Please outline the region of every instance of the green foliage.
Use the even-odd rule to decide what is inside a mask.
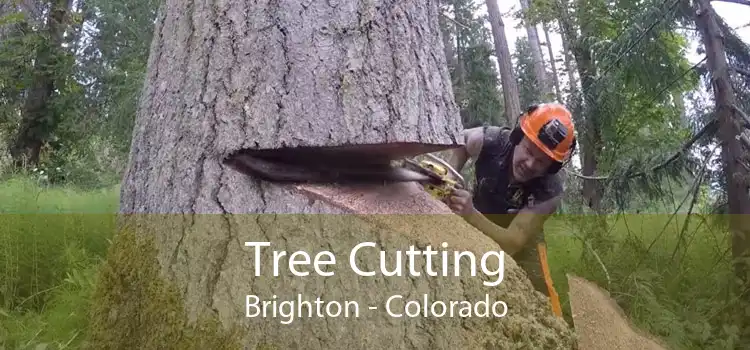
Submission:
[[[593,217],[572,215],[560,215],[548,224],[549,230],[547,237],[552,275],[566,315],[570,322],[570,309],[568,301],[566,273],[572,273],[593,281],[607,290],[637,326],[662,339],[675,349],[728,349],[737,338],[737,328],[726,317],[726,310],[740,306],[728,290],[732,272],[727,249],[727,235],[708,223],[709,218],[698,214],[670,216],[670,215],[614,215],[608,218],[615,247],[607,253],[597,252],[602,262],[583,260],[593,252],[584,242],[579,227],[584,226]]]
[[[0,42],[0,128],[6,134],[15,132],[15,125],[18,121],[18,113],[24,101],[23,96],[24,91],[31,83],[33,68],[32,64],[36,50],[42,41],[41,36],[26,31],[25,17],[20,13],[12,13],[0,18],[0,21],[8,23],[5,35]]]
[[[70,20],[65,22],[64,30],[73,35],[64,39],[64,46],[52,47],[47,27],[34,27],[38,20],[27,21],[22,12],[11,12],[0,19],[5,25],[0,47],[0,126],[1,141],[7,143],[14,139],[22,113],[26,90],[32,86],[33,79],[51,72],[55,90],[45,106],[48,111],[41,130],[42,158],[36,168],[50,174],[51,169],[63,168],[65,176],[47,178],[52,183],[71,183],[85,187],[110,185],[119,179],[122,159],[127,155],[132,128],[146,67],[158,2],[153,0],[119,2],[106,0],[87,1],[80,9],[72,6],[67,14]],[[46,49],[50,54],[49,64],[44,66],[36,64]],[[103,164],[101,154],[115,158],[108,164]],[[80,33],[85,23],[88,38],[84,40]]]
[[[463,124],[466,128],[487,124],[502,124],[505,120],[497,70],[495,66],[494,49],[491,33],[486,26],[487,18],[474,15],[484,6],[484,1],[470,0],[461,0],[453,2],[452,10],[461,25],[446,21],[442,24],[451,36],[454,47],[456,65],[451,72],[455,100],[459,106]]]
[[[593,154],[596,161],[596,173],[618,179],[607,183],[604,207],[615,208],[624,203],[630,203],[632,196],[652,191],[645,196],[657,196],[663,194],[657,189],[665,180],[680,181],[684,175],[696,171],[695,160],[681,159],[655,172],[646,180],[642,177],[630,178],[625,174],[651,169],[668,157],[672,156],[695,131],[684,123],[682,104],[674,101],[698,86],[697,74],[690,74],[691,66],[684,55],[688,40],[676,32],[677,2],[619,0],[615,3],[598,0],[575,0],[567,7],[568,16],[562,9],[563,1],[534,2],[532,13],[540,19],[548,20],[555,18],[569,25],[571,30],[566,38],[577,53],[576,57],[583,84],[581,93],[583,105],[581,115],[577,115],[577,127],[583,151]]]
[[[516,63],[514,69],[514,73],[518,81],[519,97],[521,106],[528,106],[540,102],[541,91],[540,86],[536,79],[534,72],[531,49],[528,40],[524,37],[516,39],[516,44],[515,51],[513,55]]]
[[[100,123],[95,132],[112,141],[113,150],[124,153],[128,151],[132,129],[136,114],[146,68],[156,14],[160,2],[155,0],[135,0],[124,2],[105,0],[95,0],[88,3],[90,9],[98,14],[92,22],[97,31],[92,43],[86,50],[84,69],[93,80],[89,87],[90,103]]]
[[[106,252],[108,241],[114,228],[113,213],[117,210],[118,188],[101,191],[80,192],[66,188],[46,188],[27,178],[19,177],[0,183],[0,220],[2,220],[0,232],[0,348],[27,349],[77,347],[85,338],[89,322],[90,295],[95,284],[95,272]]]
[[[457,96],[466,102],[462,107],[462,115],[468,116],[462,120],[465,127],[472,127],[484,124],[498,124],[504,122],[503,113],[503,107],[500,97],[500,91],[496,88],[499,83],[497,72],[492,64],[491,59],[492,49],[488,46],[477,46],[466,48],[463,53],[466,60],[466,85],[456,87],[459,91]]]

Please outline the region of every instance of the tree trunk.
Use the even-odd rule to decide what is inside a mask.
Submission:
[[[510,126],[515,125],[517,119],[521,112],[519,93],[516,79],[513,74],[511,57],[504,29],[504,24],[500,12],[497,0],[486,0],[486,4],[493,35],[496,54],[501,78],[501,83],[503,88],[504,102],[506,118]]]
[[[673,96],[675,108],[679,110],[680,115],[680,119],[682,126],[687,127],[690,125],[690,118],[685,107],[684,96],[683,94],[678,92],[679,93],[673,93],[672,98]]]
[[[748,194],[748,172],[741,163],[744,152],[738,137],[742,131],[738,124],[735,107],[736,101],[731,83],[727,60],[721,31],[717,22],[717,16],[708,0],[698,0],[696,15],[696,24],[701,34],[706,54],[707,67],[711,77],[712,87],[716,105],[716,116],[718,120],[718,135],[722,145],[722,157],[726,179],[726,192],[728,196],[729,229],[732,235],[732,256],[734,260],[734,271],[740,294],[746,306],[737,308],[737,320],[742,329],[743,343],[747,342],[750,332],[748,332],[747,307],[750,303],[750,298],[747,294],[747,290],[750,286],[750,269],[748,265],[748,258],[750,254],[750,229],[747,217],[750,212],[750,198]]]
[[[540,41],[537,29],[535,25],[527,22],[525,26],[529,44],[532,55],[532,59],[536,81],[540,88],[539,90],[542,95],[540,97],[542,101],[549,101],[551,98],[551,91],[549,82],[547,77],[546,70],[542,53]],[[524,14],[530,9],[529,0],[520,0],[521,7]]]
[[[581,130],[586,132],[580,132],[578,138],[581,146],[582,162],[582,174],[590,177],[595,175],[598,165],[598,158],[601,151],[601,133],[596,118],[596,103],[592,98],[596,92],[592,90],[596,72],[596,68],[591,55],[591,49],[584,41],[579,39],[571,23],[569,14],[563,3],[557,2],[560,13],[559,22],[561,26],[563,37],[563,43],[571,44],[570,51],[575,59],[581,81],[581,93],[574,95],[574,105],[581,115],[575,116],[578,122],[583,121]],[[600,214],[603,213],[601,189],[601,184],[598,180],[590,179],[583,179],[582,194],[588,207]],[[581,37],[586,38],[586,33],[582,32]]]
[[[466,83],[466,76],[465,63],[463,55],[464,42],[463,33],[463,27],[457,24],[456,24],[455,28],[456,36],[456,66],[455,70],[456,74],[456,78],[458,85],[463,89]],[[460,8],[460,1],[454,1],[454,8],[455,18],[458,23],[463,23]]]
[[[563,99],[558,76],[555,57],[550,38],[549,33],[549,27],[547,23],[543,23],[543,29],[545,37],[548,53],[550,58],[550,62],[552,70],[552,79],[554,87],[556,100],[560,103],[564,103]]]
[[[453,24],[449,24],[447,20],[440,14],[440,23],[441,33],[443,41],[444,51],[449,72],[453,71],[456,68],[454,48],[454,43],[451,35],[450,26]],[[451,6],[446,4],[446,0],[441,0],[440,5]]]
[[[12,144],[10,152],[16,166],[33,166],[38,164],[41,150],[57,123],[56,116],[50,104],[55,87],[54,69],[55,57],[61,48],[65,27],[64,20],[73,0],[56,0],[51,3],[52,7],[48,14],[45,43],[39,47],[36,57],[32,81],[23,105],[21,122]]]
[[[280,149],[292,146],[325,147],[347,144],[363,153],[377,148],[393,157],[454,147],[461,129],[442,47],[436,3],[417,1],[377,1],[334,7],[325,2],[277,2],[263,6],[235,0],[214,4],[185,0],[167,0],[158,18],[139,112],[135,124],[130,161],[122,184],[121,207],[123,222],[98,281],[92,318],[91,347],[147,349],[228,348],[335,349],[376,348],[386,344],[395,348],[515,348],[575,348],[571,332],[564,321],[555,317],[541,294],[533,292],[530,282],[512,259],[488,260],[489,266],[505,266],[503,284],[489,288],[480,283],[494,277],[472,276],[465,258],[458,277],[357,275],[352,262],[360,269],[378,271],[380,247],[384,250],[386,268],[392,268],[395,251],[444,243],[451,249],[485,253],[498,247],[414,183],[354,187],[277,184],[245,176],[222,165],[222,156],[244,148]],[[512,309],[500,323],[483,317],[399,318],[386,314],[386,303],[391,295],[404,295],[406,300],[393,299],[393,311],[400,312],[407,300],[504,300]],[[359,302],[359,316],[317,317],[308,317],[306,308],[289,325],[281,314],[254,317],[253,297],[278,303],[270,312],[299,311],[280,301],[310,300],[339,301],[344,311],[355,312],[345,301]],[[290,268],[310,272],[308,277],[293,276],[287,261],[304,257],[285,255],[275,276],[271,250],[304,251],[313,256],[324,249],[332,254],[314,257],[315,262],[334,262],[317,270],[297,265]],[[423,258],[412,267],[404,260],[402,271],[427,274]],[[362,242],[376,242],[360,250],[357,259],[349,260],[349,252]],[[258,255],[246,242],[271,242]],[[452,262],[443,272],[454,270]]]
[[[570,46],[568,40],[565,35],[561,35],[561,40],[563,48],[565,66],[569,81],[570,94],[574,96],[578,88],[578,83],[576,75],[576,70],[573,64],[573,58],[571,57],[571,53]]]

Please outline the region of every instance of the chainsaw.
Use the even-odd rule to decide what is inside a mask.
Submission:
[[[427,181],[419,181],[423,186],[426,191],[439,200],[443,201],[457,189],[464,189],[466,186],[463,176],[444,160],[432,154],[425,154],[430,159],[418,161],[413,158],[408,158],[403,160],[402,166],[407,169],[424,174],[431,179]]]
[[[360,152],[349,152],[327,148],[303,147],[294,149],[253,151],[247,150],[238,151],[224,159],[224,163],[243,174],[271,182],[291,183],[358,184],[385,184],[391,182],[419,182],[427,192],[437,199],[443,201],[457,189],[464,189],[466,185],[463,176],[444,160],[432,154],[425,154],[426,159],[407,158],[392,160],[385,156],[365,155]]]

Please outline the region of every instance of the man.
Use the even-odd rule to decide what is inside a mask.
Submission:
[[[504,251],[512,256],[526,272],[535,288],[550,298],[554,313],[561,317],[559,301],[549,276],[544,238],[542,227],[547,217],[556,211],[560,203],[563,187],[557,173],[575,148],[576,142],[571,113],[561,104],[541,104],[530,107],[519,119],[519,125],[514,129],[490,126],[464,130],[465,145],[454,152],[449,162],[459,172],[470,158],[475,161],[476,185],[473,195],[465,190],[457,190],[447,203],[453,211],[463,216],[473,225],[496,241]]]

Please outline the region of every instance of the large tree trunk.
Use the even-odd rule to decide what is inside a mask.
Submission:
[[[516,79],[513,73],[511,57],[504,29],[504,24],[500,12],[497,0],[486,0],[486,4],[494,40],[495,51],[497,57],[503,91],[506,118],[510,126],[514,125],[521,112],[519,92]]]
[[[728,195],[729,226],[732,237],[732,255],[736,280],[738,284],[737,292],[741,295],[746,306],[737,308],[737,320],[742,330],[743,343],[747,342],[750,334],[746,308],[750,303],[750,297],[747,292],[750,287],[750,269],[748,262],[750,255],[750,221],[746,218],[750,212],[750,198],[748,194],[748,172],[741,162],[745,153],[738,137],[742,131],[739,125],[740,119],[736,115],[736,100],[730,79],[728,64],[720,28],[717,22],[717,16],[708,0],[698,0],[696,12],[696,25],[701,35],[706,54],[706,61],[711,78],[712,88],[716,106],[716,115],[718,122],[718,135],[722,145],[722,158],[726,180],[725,190]]]
[[[375,242],[373,247],[365,247],[353,262],[367,270],[378,270],[380,248],[387,251],[386,267],[393,267],[394,251],[445,243],[452,250],[467,250],[479,254],[499,248],[414,183],[365,187],[282,185],[245,176],[222,165],[222,156],[244,148],[278,149],[291,146],[323,147],[348,144],[363,153],[377,149],[397,157],[456,146],[461,127],[443,54],[436,2],[410,1],[377,1],[333,7],[328,2],[288,2],[252,5],[236,0],[214,4],[187,0],[168,0],[157,21],[141,105],[134,131],[130,162],[122,184],[121,211],[127,215],[100,276],[92,319],[92,348],[261,348],[342,349],[390,347],[399,348],[515,348],[574,348],[574,340],[565,322],[555,317],[541,294],[533,292],[530,282],[512,259],[488,260],[489,266],[504,266],[503,284],[486,288],[481,270],[473,278],[466,258],[461,262],[460,277],[429,277],[422,258],[413,267],[420,276],[360,277],[350,265],[349,253],[358,243]],[[512,309],[500,322],[481,317],[399,318],[389,316],[385,309],[389,296],[399,294],[410,300],[503,300]],[[284,317],[248,317],[253,295],[267,301],[295,300],[299,294],[304,299],[360,303],[359,318],[300,316],[287,325]],[[291,275],[287,255],[281,260],[280,273],[274,277],[272,250],[304,251],[311,255],[327,249],[335,256],[334,264],[322,268],[335,274],[324,278],[311,267],[292,267],[312,274],[305,277]],[[259,267],[254,250],[244,242],[271,242],[261,250]],[[204,215],[200,213],[256,215]],[[398,309],[407,301],[397,299]]]

